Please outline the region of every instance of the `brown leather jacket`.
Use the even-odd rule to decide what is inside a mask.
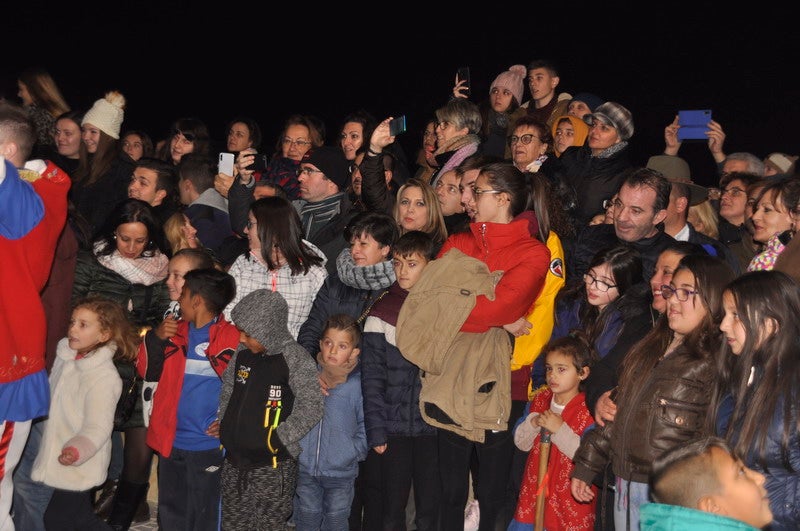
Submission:
[[[619,403],[615,421],[587,432],[583,438],[574,458],[575,466],[572,476],[589,483],[602,471],[610,459],[614,474],[620,478],[643,483],[647,483],[653,460],[666,450],[705,433],[706,418],[708,414],[715,375],[713,362],[710,356],[701,359],[693,358],[685,349],[679,349],[661,360],[650,374],[633,383],[637,388],[626,403]]]

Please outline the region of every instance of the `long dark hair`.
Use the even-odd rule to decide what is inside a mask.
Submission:
[[[579,299],[582,303],[579,310],[579,317],[581,326],[592,344],[596,344],[599,337],[605,329],[609,321],[621,308],[625,307],[628,300],[635,297],[645,305],[643,294],[645,286],[643,282],[642,272],[643,268],[641,254],[630,246],[620,244],[598,251],[590,262],[587,271],[607,263],[610,267],[619,296],[601,311],[598,307],[587,303],[586,286],[585,282],[581,282],[572,288],[563,290],[556,296],[556,304]],[[636,285],[641,286],[638,290],[631,289]]]
[[[498,162],[487,164],[481,169],[480,174],[486,176],[489,184],[493,190],[508,193],[510,201],[510,213],[512,218],[517,216],[525,210],[528,205],[530,197],[530,186],[524,174],[509,162]]]
[[[82,139],[79,151],[79,162],[76,171],[76,181],[89,185],[93,184],[110,171],[114,163],[120,156],[119,140],[115,139],[100,129],[96,152],[94,153],[89,153]]]
[[[159,245],[163,240],[160,224],[157,220],[151,206],[146,202],[136,199],[129,199],[116,207],[100,231],[98,237],[94,240],[101,245],[95,255],[104,256],[112,254],[117,249],[115,233],[118,227],[124,224],[138,222],[143,224],[147,228],[148,240],[142,253],[142,257],[152,257],[157,251],[166,252]]]
[[[692,359],[699,360],[708,358],[719,349],[721,334],[719,328],[723,312],[722,307],[722,295],[726,285],[734,278],[734,273],[727,263],[718,258],[705,255],[687,255],[682,258],[674,274],[684,269],[693,275],[698,293],[693,302],[703,304],[707,311],[701,322],[683,338],[683,343],[675,350]],[[634,345],[625,357],[619,382],[620,395],[617,403],[625,401],[638,390],[637,380],[642,382],[643,376],[651,373],[656,365],[667,350],[673,338],[673,332],[669,327],[667,315],[663,313],[654,327],[645,337]]]
[[[735,398],[735,406],[725,436],[740,456],[753,453],[763,462],[766,458],[770,428],[778,408],[782,406],[781,455],[786,469],[797,471],[789,462],[789,438],[792,431],[800,431],[800,416],[796,408],[800,383],[800,285],[786,273],[772,270],[745,273],[729,284],[726,291],[733,296],[738,320],[744,328],[746,336],[742,351],[738,356],[732,354],[727,343],[721,348],[719,385],[715,397],[717,404],[728,391]]]
[[[312,266],[323,265],[323,258],[312,252],[303,242],[302,224],[299,215],[296,210],[288,200],[277,196],[271,196],[254,201],[251,205],[250,209],[256,219],[258,239],[261,243],[261,255],[270,270],[276,269],[280,266],[272,261],[272,249],[275,245],[282,253],[290,267],[293,275],[306,274]]]

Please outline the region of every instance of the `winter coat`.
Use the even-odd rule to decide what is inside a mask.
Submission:
[[[76,351],[70,348],[67,338],[63,338],[57,348],[57,355],[50,377],[51,405],[42,440],[31,474],[32,479],[58,489],[74,491],[86,491],[105,482],[111,455],[111,439],[116,405],[122,390],[122,382],[112,361],[116,351],[116,345],[111,342],[93,351],[89,356],[76,360]],[[65,466],[58,462],[62,449],[71,446],[79,451],[79,458],[73,465]]]
[[[717,514],[680,506],[655,503],[650,502],[640,506],[640,531],[757,531],[757,528],[738,520]]]
[[[162,456],[168,458],[171,453],[178,420],[177,416],[184,378],[187,356],[189,325],[188,321],[179,321],[176,335],[166,340],[159,339],[152,330],[148,332],[139,347],[136,364],[138,375],[147,381],[159,381],[159,386],[153,396],[153,406],[146,438],[147,444]],[[209,342],[205,352],[214,371],[221,377],[239,343],[240,331],[220,314],[216,323],[212,324],[209,330]]]
[[[575,215],[579,225],[586,225],[594,215],[604,211],[602,204],[605,199],[609,199],[617,192],[625,177],[625,171],[633,167],[629,157],[630,149],[628,145],[607,157],[593,157],[591,149],[587,143],[582,146],[572,146],[566,149],[559,158],[563,182],[570,186],[575,193],[577,204]]]
[[[619,402],[615,420],[588,432],[584,437],[574,458],[575,468],[573,476],[589,483],[605,469],[606,464],[610,461],[615,475],[624,479],[644,483],[648,483],[653,461],[664,452],[684,442],[706,434],[705,426],[715,379],[715,369],[710,356],[699,359],[692,357],[684,348],[680,347],[659,361],[650,373],[631,383],[635,388],[629,401]]]
[[[366,458],[368,450],[364,419],[360,369],[356,367],[349,375],[345,382],[334,387],[324,399],[324,411],[322,420],[313,427],[300,441],[301,451],[299,459],[300,470],[315,477],[357,478],[359,467],[358,463]]]
[[[388,294],[373,306],[366,320],[361,350],[362,373],[361,378],[367,439],[370,448],[387,443],[390,436],[407,436],[434,435],[434,427],[425,422],[420,414],[419,397],[422,385],[419,367],[405,359],[396,345],[396,326],[398,314],[408,292],[395,283],[390,288]]]
[[[128,199],[127,189],[135,166],[132,160],[127,154],[122,154],[113,161],[108,171],[92,184],[86,184],[81,181],[74,181],[69,196],[78,212],[89,222],[92,234],[96,235],[103,227],[113,210],[120,204]]]

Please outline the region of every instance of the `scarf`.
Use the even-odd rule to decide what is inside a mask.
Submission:
[[[354,349],[348,360],[341,365],[337,366],[331,365],[325,361],[322,352],[317,353],[317,361],[321,369],[319,377],[329,389],[333,389],[338,385],[344,383],[347,379],[348,374],[357,366],[359,353]]]
[[[337,193],[318,202],[311,203],[306,201],[300,209],[300,214],[302,225],[305,229],[305,237],[308,238],[333,218],[340,213],[342,193]]]
[[[455,152],[436,173],[432,185],[435,186],[436,182],[441,175],[457,167],[467,157],[477,152],[480,143],[480,139],[477,135],[471,134],[463,135],[451,139],[436,150],[435,154],[440,154],[453,151]]]
[[[365,266],[356,266],[351,255],[349,248],[344,248],[337,258],[336,264],[338,276],[343,283],[351,287],[366,290],[376,290],[388,288],[396,279],[392,261],[388,260],[373,265]]]
[[[169,259],[157,249],[152,257],[141,256],[135,259],[124,258],[116,249],[109,255],[97,256],[97,259],[100,264],[114,271],[133,284],[141,284],[147,286],[152,285],[166,278],[168,274],[168,265]],[[97,242],[94,247],[95,255],[104,244],[101,242]]]
[[[621,151],[628,146],[628,141],[622,141],[609,147],[604,150],[597,155],[592,155],[593,157],[600,158],[609,158],[615,154]]]

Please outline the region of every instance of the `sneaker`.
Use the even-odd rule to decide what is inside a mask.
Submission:
[[[464,531],[476,531],[479,529],[480,519],[480,515],[479,504],[477,500],[471,500],[467,505],[465,510],[464,527]]]

